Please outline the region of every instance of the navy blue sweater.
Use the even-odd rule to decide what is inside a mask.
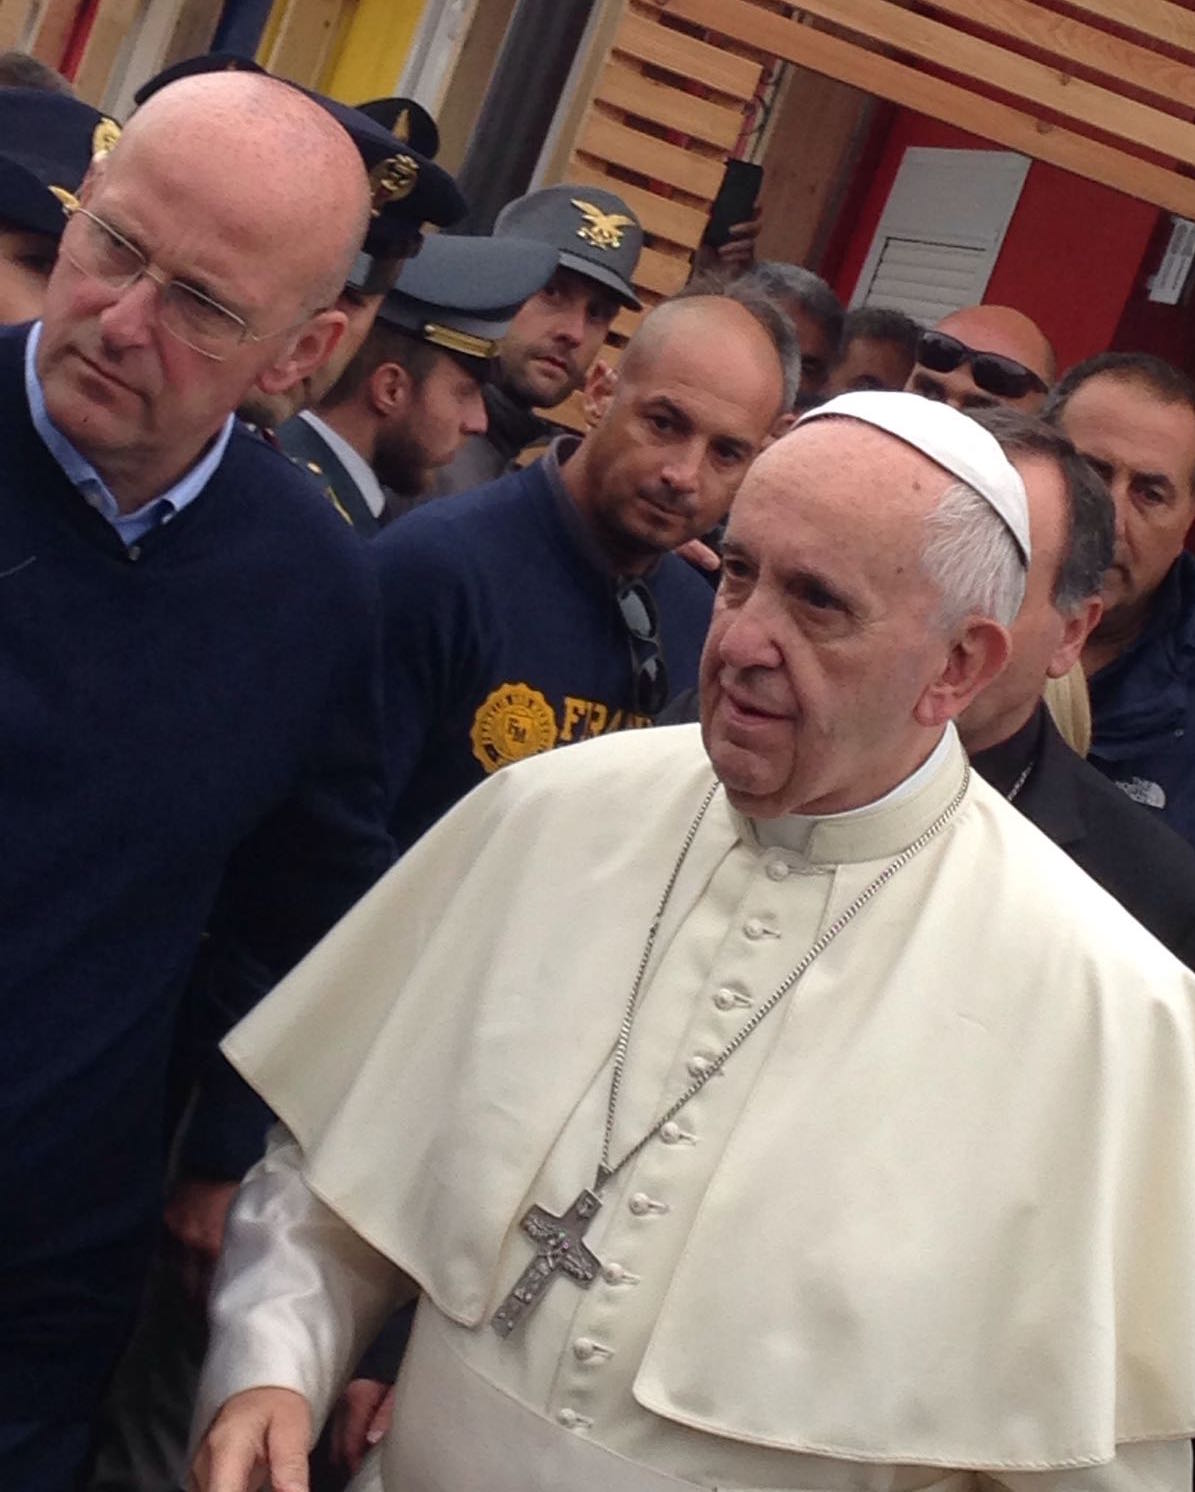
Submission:
[[[3,956],[0,996],[0,1418],[47,1414],[46,1390],[83,1397],[94,1390],[138,1288],[143,1251],[158,1213],[167,1068],[179,1002],[205,929],[211,932],[209,968],[229,1019],[296,961],[375,879],[392,856],[382,823],[377,604],[364,546],[285,457],[239,429],[201,497],[130,550],[68,483],[32,429],[22,382],[23,329],[0,333],[0,656]]]
[[[415,508],[370,543],[381,581],[385,638],[385,693],[392,833],[401,852],[489,773],[514,759],[621,728],[652,723],[629,708],[633,672],[629,638],[615,599],[615,583],[595,553],[566,494],[552,486],[549,457],[483,486]],[[660,642],[673,692],[694,685],[714,594],[695,569],[667,554],[647,579],[659,616]]]

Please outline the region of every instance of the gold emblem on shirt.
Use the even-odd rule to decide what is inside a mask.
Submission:
[[[554,710],[544,695],[526,684],[507,682],[492,691],[476,712],[470,736],[473,753],[488,774],[515,761],[549,750],[556,744],[558,729]]]
[[[621,246],[624,228],[634,226],[634,218],[618,213],[605,213],[596,205],[580,199],[570,199],[586,220],[584,225],[577,230],[577,235],[599,249],[614,250]]]

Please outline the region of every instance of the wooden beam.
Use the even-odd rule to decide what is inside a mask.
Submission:
[[[740,57],[632,11],[627,11],[613,42],[614,50],[743,101],[753,98],[762,74],[762,67],[751,59]]]
[[[569,164],[569,180],[602,186],[620,196],[637,214],[646,232],[690,249],[695,248],[705,230],[708,214],[617,179],[589,158],[575,156]]]
[[[1030,156],[1058,166],[1188,218],[1195,218],[1195,180],[1139,159],[1117,149],[1034,118],[1029,114],[975,95],[958,85],[927,77],[915,69],[808,27],[794,27],[795,43],[790,49],[790,60]]]
[[[1068,0],[1074,8],[1116,23],[1121,26],[1184,50],[1195,52],[1195,12],[1170,0]]]
[[[925,0],[931,8],[995,30],[1012,41],[1024,43],[1057,55],[1064,70],[1077,64],[1187,108],[1195,109],[1195,69],[1147,47],[1130,42],[1101,29],[1075,20],[1027,0]]]
[[[645,247],[641,252],[632,281],[636,288],[651,291],[663,296],[673,295],[688,281],[690,270],[690,259],[688,255],[683,256]]]
[[[1009,106],[981,97],[958,85],[924,75],[912,67],[817,30],[777,18],[778,26],[769,38],[776,43],[773,54],[1021,152],[1189,218],[1195,218],[1195,180],[1140,159],[1116,148],[1074,133]],[[731,10],[754,10],[737,0],[716,0],[715,9],[724,16],[723,28],[732,23]],[[708,0],[671,0],[671,11],[703,11]]]
[[[594,97],[617,108],[728,150],[736,144],[742,125],[741,111],[710,102],[695,95],[645,77],[625,63],[613,59],[605,68],[598,82]]]
[[[267,66],[275,74],[308,87],[317,87],[339,23],[344,0],[290,0],[273,46]]]
[[[102,103],[115,65],[139,10],[138,0],[100,0],[73,82],[79,97],[97,107]]]
[[[591,114],[576,143],[576,149],[675,187],[689,194],[712,202],[718,191],[724,168],[721,158],[704,155],[666,142],[595,112]]]
[[[24,47],[29,53],[50,66],[58,68],[62,61],[79,7],[79,0],[45,0],[34,23],[32,31]]]
[[[0,0],[0,51],[17,49],[27,25],[29,6],[26,0]]]
[[[1186,162],[1195,162],[1195,125],[1062,72],[908,10],[888,0],[801,0],[802,11],[957,73],[1129,141]],[[668,13],[693,20],[783,58],[796,46],[792,34],[809,28],[741,0],[652,0],[666,6]]]

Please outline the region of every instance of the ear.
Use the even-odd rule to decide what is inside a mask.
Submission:
[[[1094,629],[1103,613],[1103,603],[1099,596],[1089,598],[1065,619],[1065,626],[1062,639],[1047,668],[1048,678],[1060,678],[1065,676],[1079,659],[1088,636]]]
[[[367,382],[369,402],[374,413],[387,418],[408,413],[414,389],[414,383],[409,372],[397,362],[383,362],[376,367]]]
[[[606,411],[617,387],[618,377],[617,370],[599,358],[591,366],[587,374],[582,397],[583,408],[587,427],[591,429],[599,423]]]
[[[282,393],[310,376],[328,359],[343,334],[348,321],[343,311],[329,309],[315,313],[293,334],[276,360],[259,373],[255,385],[268,395]]]
[[[760,448],[765,449],[788,433],[797,424],[799,417],[795,412],[786,412],[779,415],[773,423]]]
[[[975,616],[967,619],[951,639],[943,668],[924,690],[914,709],[914,718],[925,727],[937,727],[958,716],[978,693],[1002,671],[1011,655],[1011,639],[1008,629],[989,618]]]

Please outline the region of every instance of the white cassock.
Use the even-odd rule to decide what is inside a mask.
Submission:
[[[488,1322],[534,1252],[518,1223],[531,1203],[560,1214],[595,1177],[606,1113],[614,1041],[654,909],[712,775],[695,726],[614,736],[504,770],[455,808],[227,1041],[228,1056],[274,1107],[288,1130],[242,1190],[221,1269],[197,1428],[231,1392],[266,1382],[304,1391],[320,1418],[409,1275],[423,1293],[392,1430],[356,1484],[395,1492],[640,1492],[687,1487],[954,1492],[991,1483],[1019,1489],[1189,1489],[1195,1396],[1195,981],[1172,956],[977,776],[950,825],[876,895],[713,1079],[607,1188],[585,1240],[603,1266],[587,1290],[562,1277],[505,1341]],[[898,793],[852,814],[751,824],[717,793],[678,878],[645,980],[616,1117],[613,1156],[632,1145],[793,968],[820,932],[956,796],[966,765],[952,728],[929,763]]]

